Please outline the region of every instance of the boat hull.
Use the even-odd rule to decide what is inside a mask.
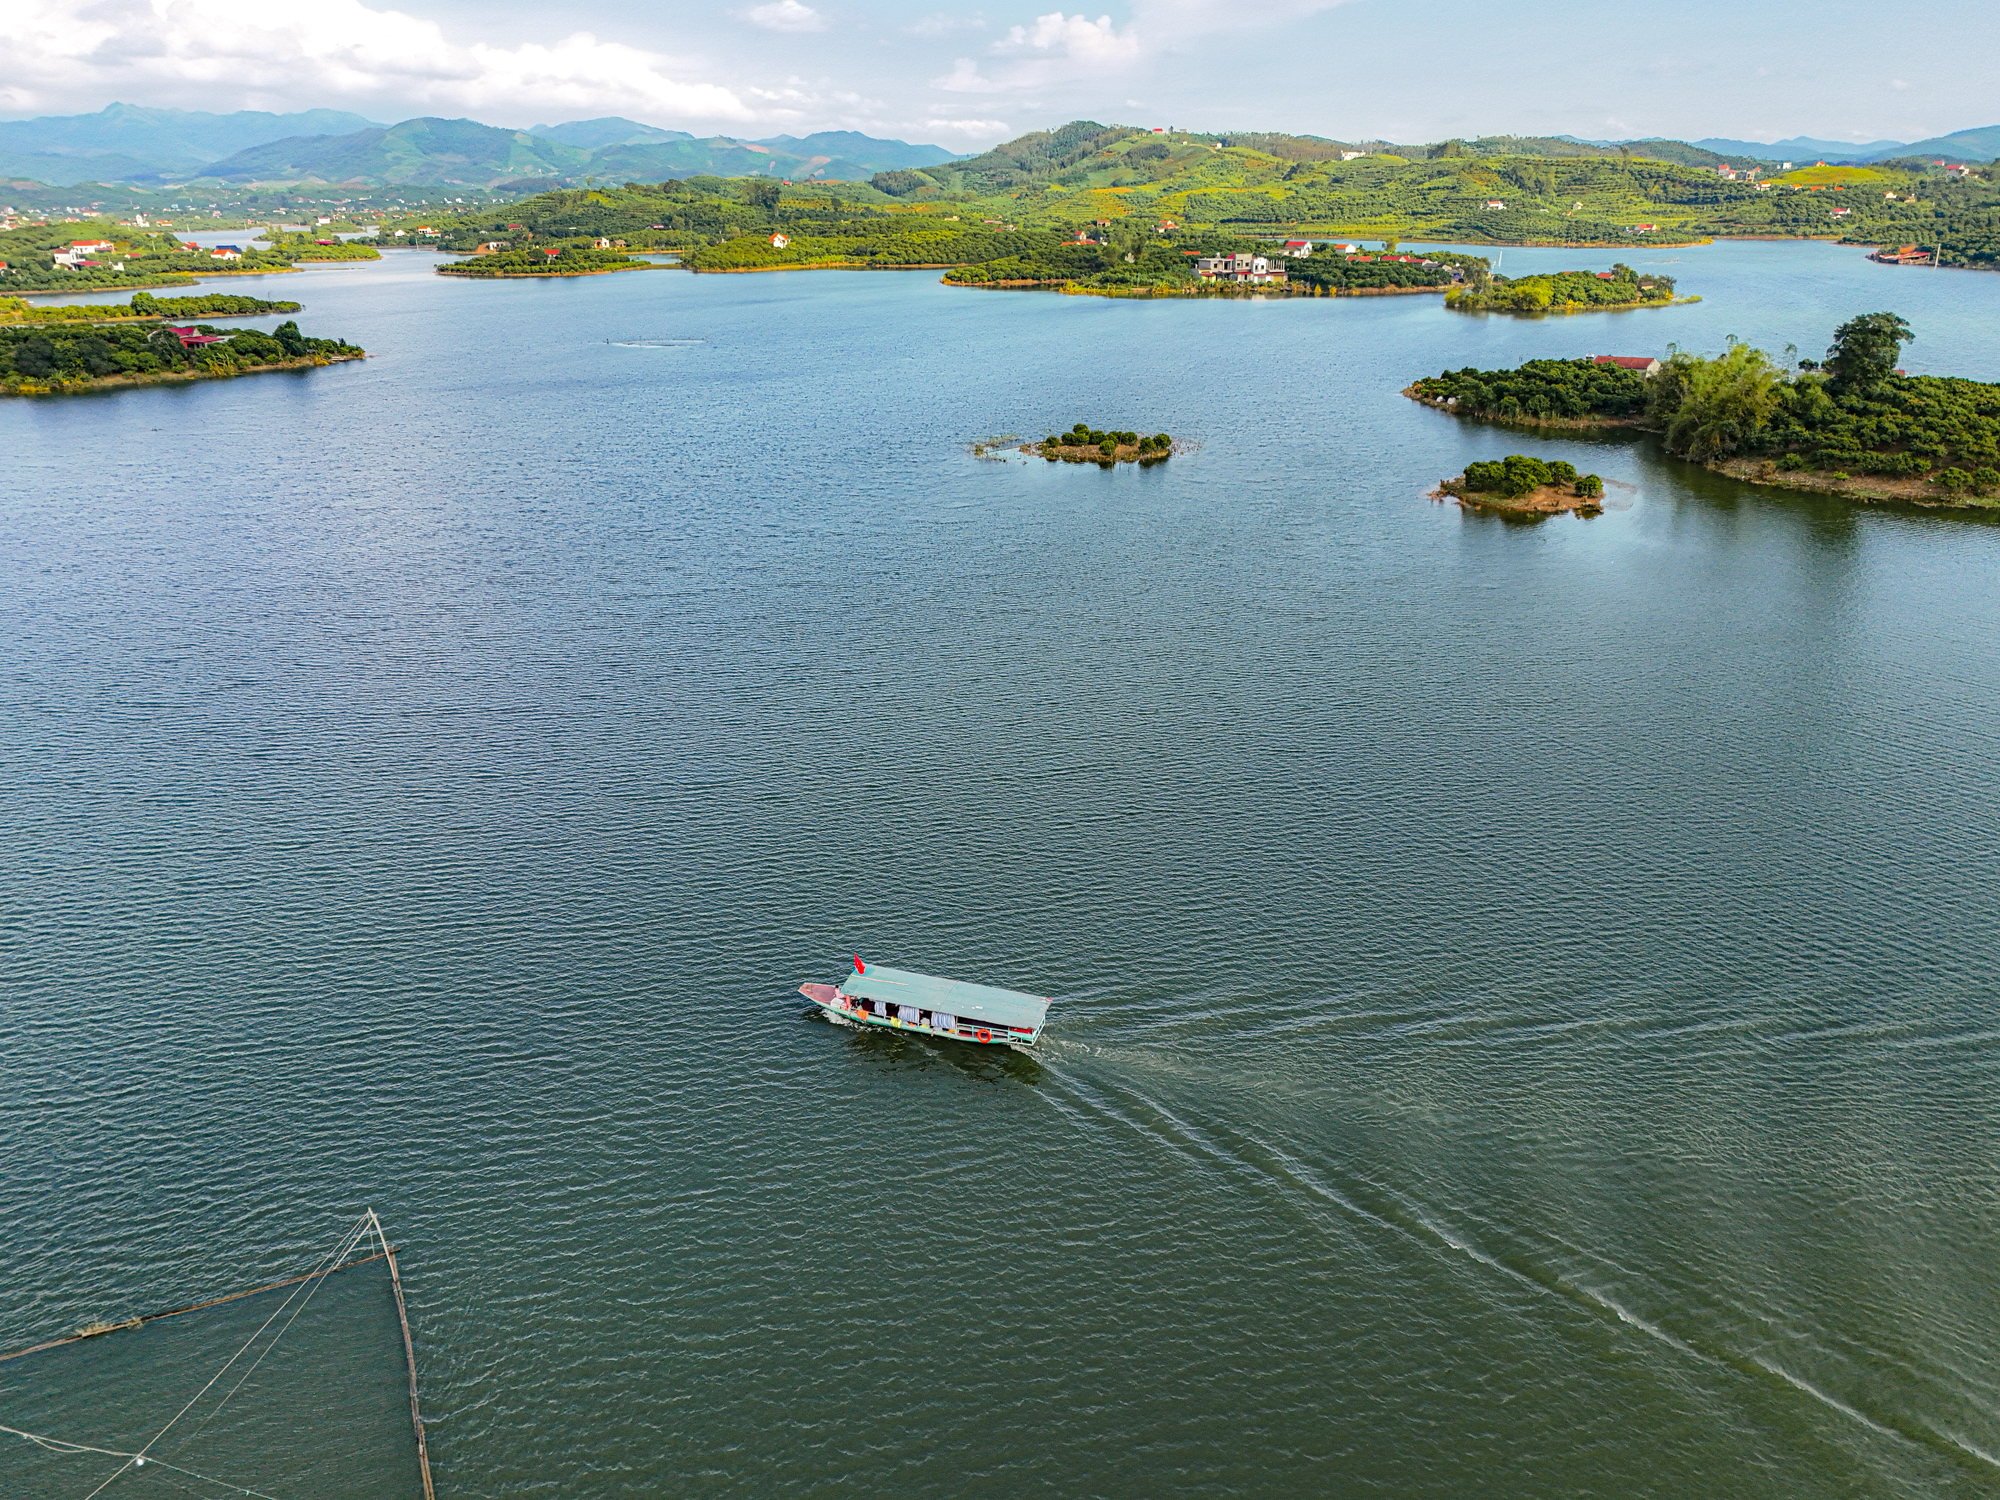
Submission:
[[[974,1046],[1001,1046],[1027,1050],[1039,1037],[1034,1033],[1022,1033],[1012,1028],[987,1025],[941,1028],[922,1022],[907,1022],[893,1015],[878,1014],[864,1009],[832,985],[809,984],[800,986],[800,991],[830,1020],[846,1026],[887,1030],[965,1043]]]

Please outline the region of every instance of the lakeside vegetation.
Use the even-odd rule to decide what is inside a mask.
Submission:
[[[323,240],[310,233],[300,232],[290,233],[274,230],[258,237],[269,244],[271,253],[295,263],[319,263],[353,261],[372,261],[381,259],[380,250],[374,245],[357,241]]]
[[[303,305],[290,301],[275,301],[222,293],[159,299],[141,290],[125,303],[66,304],[42,307],[17,297],[0,297],[0,323],[13,322],[44,323],[54,322],[85,323],[138,319],[173,319],[203,317],[242,317],[297,312]]]
[[[1530,360],[1515,370],[1484,371],[1469,367],[1418,380],[1404,394],[1462,416],[1547,425],[1608,425],[1643,419],[1648,383],[1638,372],[1588,359]]]
[[[268,334],[253,330],[228,331],[198,325],[195,332],[217,342],[186,344],[171,328],[129,319],[122,323],[0,327],[0,394],[15,396],[73,393],[122,385],[150,384],[309,367],[364,357],[365,351],[342,340],[309,338],[290,320]]]
[[[1674,278],[1640,273],[1624,263],[1615,263],[1609,273],[1582,271],[1541,274],[1514,279],[1498,276],[1476,276],[1469,284],[1447,294],[1446,305],[1453,310],[1527,315],[1671,305],[1676,301]]]
[[[1460,370],[1417,381],[1406,392],[1414,398],[1467,418],[1533,423],[1553,418],[1572,426],[1642,423],[1660,433],[1668,452],[1754,482],[1838,491],[1861,498],[2000,507],[2000,384],[1896,373],[1902,346],[1915,335],[1894,313],[1857,316],[1840,326],[1824,360],[1799,359],[1789,349],[1783,361],[1736,341],[1717,356],[1675,350],[1652,376],[1580,360],[1534,360],[1513,371]]]

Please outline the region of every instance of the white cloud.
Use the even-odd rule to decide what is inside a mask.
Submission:
[[[27,113],[124,97],[210,109],[250,107],[284,109],[341,103],[475,113],[501,117],[572,111],[686,121],[751,120],[758,114],[726,86],[682,79],[673,58],[577,32],[550,44],[454,44],[434,21],[352,0],[315,0],[309,5],[274,6],[262,0],[105,0],[82,6],[59,0],[7,0],[0,8],[0,50],[7,58],[0,112]]]
[[[987,25],[983,14],[977,12],[963,16],[937,12],[922,18],[905,29],[911,34],[928,38],[939,38],[964,30],[981,30]]]
[[[922,131],[932,134],[956,134],[979,140],[1004,139],[1013,134],[1013,127],[1003,120],[931,117],[922,123]]]
[[[1037,17],[1029,26],[1012,26],[1004,40],[994,45],[994,51],[1038,52],[1095,64],[1120,64],[1136,60],[1141,49],[1135,29],[1129,25],[1122,33],[1115,28],[1108,14],[1092,22],[1082,15],[1069,16],[1056,12]]]
[[[780,32],[818,32],[826,29],[826,19],[821,13],[797,0],[774,0],[774,2],[756,6],[747,13],[748,19],[755,25],[763,29]]]
[[[990,45],[989,52],[1004,60],[989,77],[971,58],[956,58],[952,73],[933,81],[933,87],[954,92],[997,92],[1041,89],[1070,79],[1101,76],[1109,70],[1125,68],[1139,61],[1143,50],[1139,32],[1133,24],[1119,30],[1108,15],[1092,20],[1081,14],[1071,16],[1059,11],[1037,16],[1031,24],[1011,26],[1004,37]]]

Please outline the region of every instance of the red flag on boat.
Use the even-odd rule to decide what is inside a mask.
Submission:
[[[866,966],[857,953],[853,958],[854,964],[857,974],[865,974],[866,970]]]

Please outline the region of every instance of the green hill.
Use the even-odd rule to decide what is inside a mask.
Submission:
[[[426,186],[461,183],[486,187],[501,181],[536,177],[557,178],[583,169],[590,156],[586,152],[522,132],[481,125],[473,121],[420,118],[383,129],[369,129],[346,135],[294,137],[250,148],[205,167],[201,178],[221,181],[258,182],[315,180],[330,183],[387,183]]]
[[[972,158],[876,172],[866,185],[772,183],[769,166],[734,180],[702,173],[652,188],[636,170],[620,192],[550,193],[509,209],[460,215],[447,243],[468,250],[519,223],[544,236],[594,234],[703,252],[699,263],[716,269],[791,264],[987,264],[991,238],[1033,231],[1052,237],[1006,252],[1034,262],[988,280],[1049,282],[1089,262],[1091,278],[1121,275],[1103,256],[1108,248],[1140,277],[1157,236],[1177,235],[1176,256],[1199,235],[1235,240],[1286,238],[1565,245],[1617,249],[1735,235],[1818,237],[1873,245],[1914,242],[1978,245],[1955,263],[1990,264],[2000,195],[1982,172],[1962,180],[1926,165],[1795,173],[1773,180],[1583,143],[1505,140],[1506,153],[1481,155],[1478,142],[1445,142],[1418,158],[1313,138],[1165,133],[1079,120],[1054,131],[1035,132]],[[676,141],[607,150],[676,153],[707,143]],[[865,237],[872,249],[829,245],[839,236]],[[1081,234],[1097,248],[1055,251]],[[782,248],[767,243],[777,229],[793,242]]]
[[[245,110],[228,114],[141,107],[114,102],[98,113],[0,122],[0,175],[19,176],[55,185],[122,180],[152,180],[168,174],[186,175],[243,149],[291,136],[351,132],[374,127],[371,121],[349,112],[321,109],[289,114]]]

